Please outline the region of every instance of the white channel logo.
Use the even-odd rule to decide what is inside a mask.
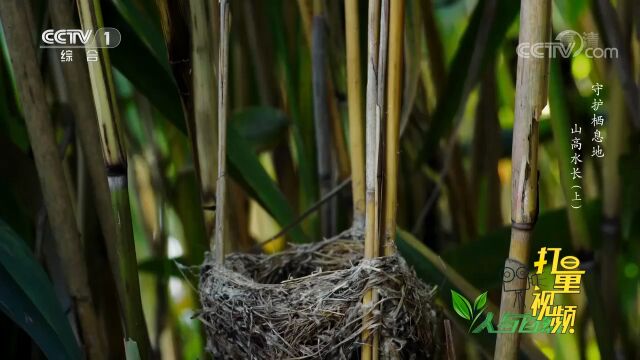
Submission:
[[[115,48],[121,43],[121,33],[115,28],[106,27],[95,30],[97,31],[76,29],[62,29],[56,30],[52,29],[48,29],[43,32],[41,36],[42,43],[39,48]]]
[[[564,30],[558,34],[553,42],[531,43],[525,42],[518,45],[515,52],[522,58],[543,58],[548,57],[552,58],[561,57],[565,58],[574,57],[583,53],[588,58],[618,58],[618,48],[601,48],[598,44],[599,37],[597,33],[584,33],[583,35],[573,30]]]

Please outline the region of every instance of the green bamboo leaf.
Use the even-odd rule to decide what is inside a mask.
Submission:
[[[4,221],[0,218],[0,309],[29,335],[35,341],[46,356],[51,359],[81,359],[81,354],[67,318],[58,301],[53,287],[44,271],[25,244]]]
[[[113,0],[113,4],[124,19],[139,36],[158,58],[162,59],[161,63],[169,72],[168,63],[168,52],[161,31],[160,21],[158,16],[152,16],[144,11],[145,6],[139,8],[133,1]],[[103,9],[106,5],[102,4]],[[152,9],[148,9],[150,13]]]
[[[452,300],[453,307],[457,314],[466,319],[471,321],[472,311],[471,305],[465,297],[458,293],[454,290],[451,290]]]
[[[474,313],[478,314],[483,310],[486,305],[487,299],[487,293],[485,290],[485,292],[479,295],[475,300],[473,310],[474,308]],[[476,315],[476,319],[477,317],[479,315]]]

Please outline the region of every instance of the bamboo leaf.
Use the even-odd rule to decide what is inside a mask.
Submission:
[[[48,358],[81,359],[80,351],[66,316],[57,300],[56,294],[46,274],[24,242],[4,221],[0,218],[0,309],[27,333],[31,336]]]
[[[161,31],[160,21],[158,17],[152,17],[142,11],[132,1],[113,0],[113,4],[122,17],[148,46],[158,58],[162,59],[162,66],[168,66],[168,57],[167,50]],[[103,0],[102,9],[106,6]],[[167,71],[170,71],[169,67],[166,67]]]
[[[453,307],[457,314],[466,319],[471,321],[472,311],[471,305],[465,297],[458,293],[454,290],[451,290],[452,300]]]

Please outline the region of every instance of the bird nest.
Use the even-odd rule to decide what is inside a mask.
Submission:
[[[207,335],[207,348],[215,358],[234,359],[292,359],[359,358],[363,332],[381,334],[380,351],[386,358],[431,358],[439,346],[435,336],[438,326],[438,314],[433,303],[435,288],[422,283],[399,255],[364,260],[362,241],[335,239],[308,245],[299,245],[274,255],[232,254],[226,257],[224,267],[214,264],[212,259],[207,259],[201,269],[200,288],[201,311],[198,316],[205,326]],[[362,297],[371,289],[376,289],[375,306],[362,304]]]

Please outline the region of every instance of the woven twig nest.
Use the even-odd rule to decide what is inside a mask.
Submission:
[[[200,297],[202,308],[199,317],[206,327],[208,350],[218,359],[280,359],[284,358],[313,359],[356,358],[360,352],[362,328],[382,333],[381,354],[391,354],[395,357],[420,359],[432,357],[439,342],[434,340],[437,326],[437,313],[432,302],[436,289],[422,283],[399,255],[363,260],[363,243],[355,240],[333,239],[309,245],[296,246],[274,255],[232,254],[226,257],[224,268],[215,264],[209,258],[201,268]],[[375,287],[383,311],[364,309],[361,302],[364,292]]]

